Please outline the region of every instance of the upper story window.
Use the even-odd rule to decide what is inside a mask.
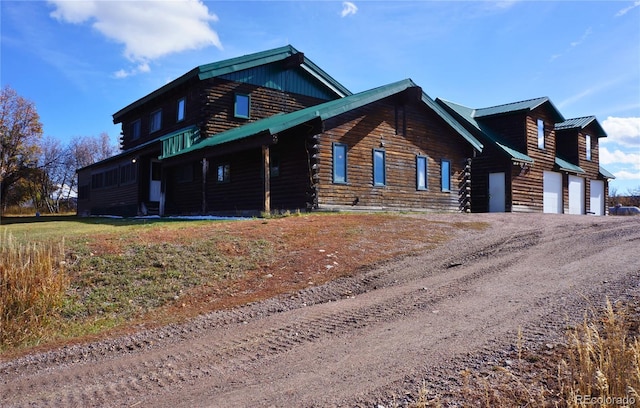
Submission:
[[[441,190],[446,192],[450,191],[451,185],[451,180],[450,182],[451,176],[450,161],[448,160],[443,159],[441,162]]]
[[[150,132],[154,132],[157,131],[161,129],[162,121],[162,110],[158,110],[151,113],[150,120]]]
[[[347,145],[343,144],[335,143],[333,145],[333,183],[340,183],[342,184],[347,183]]]
[[[425,156],[416,156],[416,186],[417,190],[427,190],[428,186],[427,175],[428,177],[428,167],[427,169],[428,158]]]
[[[140,138],[141,134],[141,123],[140,119],[138,119],[131,123],[131,138],[132,140],[136,140]]]
[[[250,118],[250,96],[245,94],[235,94],[234,107],[234,117],[246,119]]]
[[[186,98],[182,98],[178,100],[177,105],[177,112],[176,121],[179,122],[184,120],[185,119],[186,109]]]
[[[586,160],[592,161],[591,140],[591,136],[589,135],[585,135],[585,140],[586,156]]]
[[[373,149],[373,182],[374,186],[382,186],[386,185],[386,162],[385,151],[380,149]]]
[[[537,122],[537,145],[539,149],[544,149],[545,147],[545,135],[544,122],[542,119],[538,119]]]

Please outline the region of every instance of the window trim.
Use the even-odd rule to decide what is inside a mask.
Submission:
[[[387,185],[386,174],[386,150],[378,148],[374,148],[372,151],[373,177],[373,187],[383,187]],[[378,174],[376,158],[376,153],[382,153],[382,170],[382,182],[377,181],[378,179]]]
[[[154,111],[150,113],[149,133],[153,133],[158,131],[162,129],[162,109],[159,109]],[[158,122],[158,127],[154,129],[154,120],[156,116],[157,114],[159,119]]]
[[[444,192],[451,192],[451,161],[448,159],[441,159],[440,174],[441,172],[441,191]],[[444,164],[446,163],[447,165],[447,173],[445,176],[444,168]],[[447,184],[447,188],[445,188],[445,179]]]
[[[181,122],[185,120],[186,116],[186,97],[183,97],[178,99],[176,107],[176,123]]]
[[[250,119],[251,115],[251,96],[248,94],[239,93],[235,93],[234,96],[234,116],[235,118],[246,119]],[[238,113],[238,106],[239,98],[241,97],[246,98],[246,107],[247,113],[246,115]]]
[[[428,179],[428,156],[424,155],[416,155],[416,190],[420,191],[424,191],[428,190],[429,186]],[[422,160],[424,163],[423,167],[424,177],[424,185],[421,185],[420,180],[420,173],[421,167],[420,163]]]
[[[341,143],[335,143],[335,141],[332,145],[332,182],[335,184],[348,184],[348,170],[348,145]],[[337,176],[338,175],[337,170],[338,169],[336,157],[337,158],[336,150],[339,148],[344,148],[344,159],[342,160],[343,166],[343,172],[342,176],[339,180]]]
[[[537,147],[542,150],[545,149],[546,144],[545,135],[545,127],[544,120],[540,119],[537,119]]]

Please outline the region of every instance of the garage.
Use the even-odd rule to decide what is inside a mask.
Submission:
[[[600,216],[605,215],[605,188],[604,181],[600,180],[590,180],[590,198],[589,207],[590,213]]]
[[[554,213],[559,214],[563,212],[562,199],[562,174],[548,171],[544,171],[543,178],[543,213]]]
[[[580,177],[570,175],[568,178],[568,185],[569,207],[569,214],[585,214],[585,180]]]

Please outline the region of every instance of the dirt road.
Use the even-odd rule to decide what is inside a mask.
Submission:
[[[429,388],[445,390],[457,384],[460,368],[512,346],[520,327],[527,342],[548,342],[558,338],[568,319],[579,320],[587,305],[601,306],[606,299],[640,299],[640,217],[611,217],[493,214],[416,215],[415,228],[420,228],[422,219],[488,221],[491,227],[483,231],[465,231],[434,250],[381,265],[356,276],[309,289],[289,297],[275,299],[197,318],[192,322],[87,345],[71,347],[0,363],[0,406],[227,407],[293,407],[374,406],[406,392],[426,378]]]

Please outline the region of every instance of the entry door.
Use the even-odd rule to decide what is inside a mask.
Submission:
[[[569,214],[585,214],[585,181],[583,178],[574,176],[569,176],[568,179],[569,211]]]
[[[548,171],[544,171],[543,176],[543,213],[563,213],[562,194],[562,174]]]
[[[598,180],[590,180],[590,211],[592,214],[601,216],[604,215],[604,181]]]
[[[497,173],[489,173],[489,212],[505,212],[505,172],[499,172]]]
[[[155,201],[159,202],[161,199],[161,163],[158,161],[152,161],[150,168],[150,174],[149,197],[149,201]]]

